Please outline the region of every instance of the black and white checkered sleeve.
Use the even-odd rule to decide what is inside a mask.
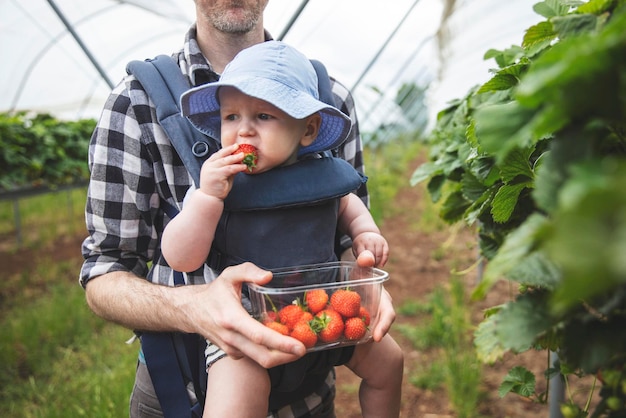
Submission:
[[[348,137],[344,143],[337,149],[337,156],[347,161],[358,171],[365,174],[365,170],[363,156],[363,147],[361,139],[355,105],[352,94],[343,84],[331,78],[332,89],[338,108],[344,113],[350,117],[352,126]],[[355,192],[369,208],[369,196],[366,184],[364,184]]]

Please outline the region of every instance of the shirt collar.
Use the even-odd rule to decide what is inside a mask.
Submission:
[[[219,80],[220,75],[213,70],[211,65],[201,52],[197,40],[197,33],[195,22],[190,28],[186,34],[184,47],[179,56],[179,61],[181,61],[181,68],[190,78],[192,85],[196,86]],[[273,39],[269,32],[265,29],[265,41]]]

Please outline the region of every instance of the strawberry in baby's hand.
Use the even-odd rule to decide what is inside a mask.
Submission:
[[[247,165],[249,172],[252,172],[255,167],[258,160],[258,154],[257,149],[253,146],[249,144],[240,144],[238,148],[234,153],[235,154],[240,153],[244,153],[244,157],[242,161],[243,164]]]

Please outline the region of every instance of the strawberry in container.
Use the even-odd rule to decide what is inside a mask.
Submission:
[[[292,336],[302,341],[310,352],[364,343],[371,340],[371,332],[378,319],[378,308],[383,284],[388,278],[388,273],[377,268],[361,267],[352,262],[334,262],[273,270],[273,280],[264,286],[249,284],[249,289],[253,316],[266,325],[275,328],[274,322],[287,326]],[[293,332],[297,324],[305,323],[298,326],[297,331]]]

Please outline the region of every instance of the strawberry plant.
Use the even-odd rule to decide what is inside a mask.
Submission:
[[[67,121],[60,121],[47,114],[30,115],[23,112],[14,114],[0,113],[0,193],[10,191],[45,186],[51,187],[85,181],[88,177],[87,157],[89,140],[95,126],[95,120]]]
[[[626,414],[626,326],[626,266],[624,254],[626,250],[626,0],[546,0],[536,4],[533,10],[546,19],[526,30],[520,46],[487,51],[484,58],[497,62],[491,78],[442,110],[429,137],[430,159],[413,173],[412,184],[426,182],[431,199],[440,203],[440,217],[450,223],[464,222],[476,228],[481,255],[488,263],[479,285],[474,289],[474,298],[483,298],[497,280],[504,279],[518,283],[520,292],[507,304],[490,309],[474,336],[479,354],[486,363],[496,361],[507,351],[518,353],[537,348],[559,353],[559,366],[546,374],[612,376],[611,382],[601,380],[600,401],[592,414],[588,404],[581,407],[568,400],[561,408],[571,416],[616,417]],[[510,392],[545,402],[545,394],[534,394],[534,375],[521,367],[513,369],[499,390],[502,396]]]

